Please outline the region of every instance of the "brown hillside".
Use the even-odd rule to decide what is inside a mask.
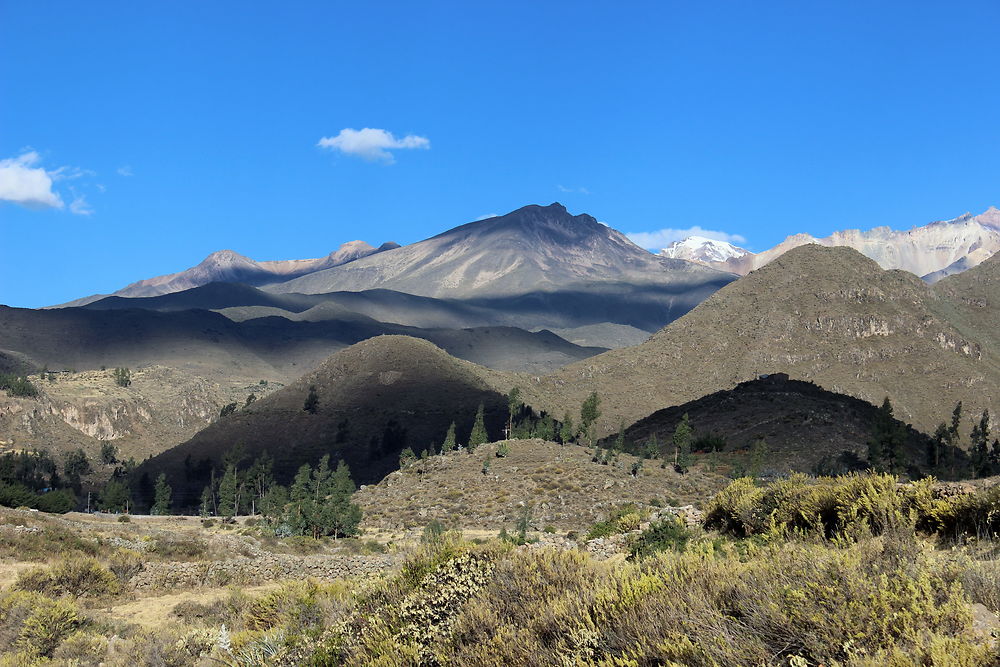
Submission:
[[[606,433],[616,429],[619,417],[630,423],[666,406],[677,405],[770,372],[786,371],[794,378],[812,381],[831,391],[851,395],[876,404],[889,395],[897,409],[897,416],[923,430],[932,430],[960,399],[972,413],[989,407],[995,414],[1000,407],[1000,374],[987,346],[971,337],[981,330],[953,325],[942,311],[937,293],[910,273],[884,270],[854,250],[808,245],[796,249],[723,289],[639,346],[609,352],[566,367],[548,376],[534,379],[524,387],[531,403],[560,415],[568,408],[576,412],[589,391],[597,391],[603,399],[603,415],[599,423]],[[985,305],[980,321],[997,321],[995,304]]]
[[[548,525],[578,530],[606,517],[611,509],[629,502],[644,506],[653,501],[669,505],[698,504],[722,488],[730,480],[698,466],[685,475],[660,467],[656,461],[647,461],[636,478],[629,473],[636,458],[627,454],[621,455],[617,464],[603,465],[591,461],[591,450],[580,446],[559,444],[536,439],[507,441],[510,451],[505,458],[495,457],[499,443],[484,445],[472,451],[452,452],[416,462],[359,491],[354,498],[364,509],[364,527],[382,531],[396,531],[422,525],[437,520],[450,527],[498,529],[505,526],[510,530],[528,505],[533,525],[539,530]],[[491,462],[486,475],[482,471],[484,459]]]

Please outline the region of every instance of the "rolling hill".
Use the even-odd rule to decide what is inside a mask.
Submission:
[[[867,446],[879,410],[869,402],[828,391],[812,383],[787,379],[780,374],[741,383],[732,389],[719,391],[683,404],[659,410],[629,426],[623,433],[626,450],[640,453],[651,438],[671,452],[671,436],[685,413],[689,416],[695,440],[709,435],[718,441],[710,450],[734,454],[748,467],[748,450],[761,437],[768,444],[761,472],[782,473],[795,472],[837,474],[865,468],[868,454]],[[905,454],[907,463],[915,470],[930,471],[927,455],[931,438],[911,428],[906,428]],[[964,453],[952,452],[953,456],[942,460],[955,461],[955,470],[963,469]],[[617,433],[602,441],[602,446],[610,447],[617,437]]]
[[[665,407],[684,403],[770,372],[788,372],[793,379],[810,380],[831,391],[850,395],[877,404],[889,395],[900,418],[925,431],[932,431],[958,401],[964,401],[968,415],[989,408],[995,415],[1000,407],[1000,375],[990,327],[999,317],[989,292],[996,284],[996,259],[941,283],[936,290],[908,272],[883,270],[873,261],[848,248],[807,245],[791,250],[770,264],[729,285],[640,345],[613,351],[570,365],[524,386],[532,404],[561,416],[565,410],[577,411],[583,399],[593,390],[602,396],[604,415],[598,424],[610,434],[620,417],[631,423]],[[964,305],[954,301],[965,295]]]
[[[275,476],[286,484],[302,463],[314,463],[325,454],[348,462],[358,483],[373,483],[399,466],[399,452],[408,445],[418,452],[432,444],[439,446],[452,420],[458,423],[458,442],[466,442],[479,404],[485,404],[487,429],[497,439],[507,416],[507,400],[484,380],[490,371],[452,357],[429,342],[405,336],[377,336],[335,354],[294,383],[207,427],[188,441],[142,464],[136,474],[166,472],[180,504],[194,505],[213,468],[219,469],[224,454],[239,443],[251,458],[267,450],[275,459]],[[312,386],[319,401],[314,414],[303,409]]]

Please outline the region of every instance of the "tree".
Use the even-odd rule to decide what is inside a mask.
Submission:
[[[691,461],[691,449],[692,431],[689,420],[689,416],[686,412],[676,427],[672,437],[672,442],[675,452],[675,468],[681,473],[687,472]]]
[[[117,385],[124,388],[130,386],[131,382],[131,372],[127,367],[115,368],[112,374]]]
[[[895,472],[903,467],[903,447],[905,443],[905,428],[893,417],[893,409],[890,400],[887,396],[876,414],[872,429],[872,435],[869,441],[868,454],[869,465],[873,470]]]
[[[107,512],[128,512],[131,501],[131,495],[129,487],[123,482],[112,479],[104,486],[98,498],[98,506],[100,510]]]
[[[237,402],[232,402],[223,406],[220,411],[220,418],[224,418],[232,414],[236,411],[237,406]]]
[[[312,384],[309,388],[308,394],[303,405],[303,410],[311,414],[316,414],[319,401],[316,386]]]
[[[273,459],[266,451],[253,461],[254,462],[246,473],[246,481],[254,500],[253,510],[256,511],[256,503],[264,498],[271,485],[274,483],[273,470]]]
[[[569,412],[567,412],[561,425],[559,431],[559,435],[561,444],[568,444],[574,436],[573,425],[573,421]]]
[[[152,507],[150,513],[154,515],[166,515],[170,514],[172,488],[167,483],[165,473],[160,473],[156,480],[154,491],[154,502]]]
[[[441,454],[454,450],[456,447],[456,423],[453,421],[448,428],[445,438],[441,446]]]
[[[974,475],[981,477],[992,475],[992,465],[989,446],[990,424],[990,419],[988,411],[984,410],[979,422],[974,425],[970,435],[971,449]]]
[[[651,433],[643,448],[642,458],[655,459],[659,454],[659,444],[655,433]]]
[[[625,448],[625,424],[624,419],[620,419],[619,428],[612,449],[616,452],[622,452]]]
[[[581,407],[581,431],[587,438],[589,443],[592,439],[591,428],[595,421],[600,417],[601,413],[599,409],[600,403],[600,398],[596,392],[592,392],[584,401]]]
[[[469,449],[472,450],[478,446],[489,442],[489,437],[485,426],[484,417],[484,404],[480,403],[478,407],[473,426],[470,434],[469,443]]]
[[[412,448],[406,447],[400,452],[399,459],[399,467],[401,470],[407,467],[416,461],[416,456]]]
[[[507,439],[512,437],[515,416],[519,414],[523,406],[523,402],[521,399],[521,390],[516,386],[512,388],[507,396],[509,413],[507,428]]]
[[[226,468],[222,478],[219,484],[218,497],[218,512],[221,516],[228,517],[237,516],[239,512],[238,501],[238,484],[236,466],[230,463]]]
[[[117,455],[117,449],[111,442],[106,442],[102,444],[100,452],[100,459],[103,464],[108,465],[113,465],[118,462]]]
[[[553,441],[556,436],[555,424],[553,418],[549,415],[543,413],[542,417],[538,420],[533,429],[533,436],[548,441]]]
[[[85,475],[92,473],[92,468],[86,453],[80,448],[70,452],[65,456],[64,463],[64,474],[71,487],[79,494],[81,486],[81,478]]]
[[[935,468],[939,467],[941,463],[941,455],[942,451],[946,446],[949,439],[949,429],[945,423],[941,422],[937,427],[933,436],[928,445],[928,465]]]
[[[765,439],[759,436],[752,444],[750,450],[750,465],[749,472],[752,477],[757,477],[761,474],[769,449]]]
[[[202,518],[207,517],[213,513],[215,508],[215,495],[211,485],[206,485],[203,490],[199,507],[199,513]]]

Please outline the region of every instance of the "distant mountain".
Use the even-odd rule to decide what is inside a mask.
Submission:
[[[614,350],[568,366],[524,387],[533,405],[557,414],[576,410],[592,390],[602,396],[602,429],[615,431],[619,417],[631,422],[662,408],[683,403],[767,373],[786,372],[794,379],[813,381],[830,391],[851,395],[877,405],[888,395],[896,407],[898,417],[929,433],[962,400],[969,416],[987,409],[1000,414],[1000,348],[997,340],[999,259],[994,258],[969,271],[945,279],[933,287],[904,271],[887,271],[851,248],[808,245],[793,249],[761,269],[725,287],[637,347]]]
[[[386,243],[376,248],[362,241],[351,241],[341,245],[339,249],[322,258],[297,260],[256,261],[231,250],[223,250],[212,253],[196,266],[180,272],[137,281],[115,292],[109,296],[126,297],[148,297],[174,293],[217,282],[230,282],[257,285],[279,282],[344,264],[366,256],[400,247],[397,243]],[[70,307],[86,305],[109,295],[93,295],[64,304],[60,307]]]
[[[671,292],[675,301],[692,299],[686,295],[692,293],[696,303],[733,277],[692,263],[653,255],[635,245],[623,234],[602,224],[589,215],[572,215],[559,203],[546,206],[529,205],[503,216],[468,223],[420,242],[266,287],[268,291],[279,293],[294,292],[312,294],[345,290],[356,291],[379,288],[438,298],[492,298],[531,293],[589,290],[595,285],[639,285]]]
[[[353,312],[338,313],[320,321],[296,321],[281,317],[263,317],[237,322],[208,310],[188,309],[165,312],[141,309],[114,309],[72,308],[37,310],[0,307],[0,354],[10,355],[35,368],[96,369],[102,367],[164,365],[218,381],[233,379],[244,381],[260,379],[290,381],[318,365],[332,353],[363,340],[384,334],[407,335],[430,340],[456,356],[499,369],[546,373],[564,364],[602,352],[606,348],[577,346],[548,331],[532,332],[517,328],[498,326],[459,328],[419,328],[384,322]]]
[[[935,282],[948,275],[970,269],[1000,251],[1000,210],[992,207],[978,216],[968,213],[951,220],[935,222],[903,231],[896,231],[886,227],[878,227],[867,231],[853,230],[839,231],[825,238],[817,238],[807,234],[794,234],[775,247],[757,254],[726,244],[697,237],[692,237],[676,243],[661,252],[663,256],[678,257],[742,275],[761,267],[793,248],[809,244],[850,247],[874,260],[884,269],[903,269],[923,278],[928,282]]]
[[[730,260],[735,260],[753,253],[728,242],[715,240],[699,236],[691,236],[682,240],[674,242],[658,254],[670,258],[687,260],[711,266],[723,265]]]
[[[511,326],[531,331],[558,330],[567,338],[600,347],[618,347],[640,340],[686,312],[736,276],[686,261],[655,256],[633,244],[624,235],[585,215],[571,215],[559,203],[548,206],[528,206],[506,215],[469,223],[412,245],[355,258],[324,269],[308,259],[308,273],[295,278],[292,272],[304,271],[302,263],[284,263],[280,277],[271,267],[265,276],[259,264],[239,256],[219,258],[176,276],[143,281],[113,297],[84,299],[75,304],[102,309],[143,308],[166,311],[194,308],[213,309],[241,322],[267,316],[314,321],[346,317],[348,310],[390,323],[433,328]],[[205,283],[180,291],[182,284],[201,283],[215,276],[233,276],[218,280],[241,280],[261,288]],[[162,289],[170,292],[142,297],[139,292]]]

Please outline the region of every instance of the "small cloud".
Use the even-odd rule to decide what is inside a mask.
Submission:
[[[69,209],[72,214],[87,216],[93,215],[94,211],[86,200],[85,195],[76,195],[69,205]]]
[[[28,151],[15,158],[0,159],[0,201],[8,201],[25,207],[38,209],[51,208],[61,209],[65,204],[57,192],[53,191],[53,181],[57,179],[60,171],[48,172],[44,168],[35,166],[40,162],[40,157],[36,151]]]
[[[365,128],[358,130],[351,128],[344,128],[335,137],[324,137],[320,139],[317,145],[322,148],[326,148],[357,157],[370,161],[381,161],[387,164],[392,164],[395,160],[393,154],[388,151],[402,149],[430,149],[430,141],[425,137],[414,135],[408,135],[398,139],[388,130],[373,128]]]
[[[497,213],[490,213],[492,214],[487,214],[479,216],[474,220],[479,221],[501,216]]]
[[[132,169],[130,165],[123,165],[116,170],[119,175],[125,177],[131,177],[134,175]]]
[[[561,192],[568,193],[572,193],[588,195],[590,194],[589,190],[584,187],[566,187],[562,185],[556,185],[557,189]]]
[[[729,233],[722,231],[704,229],[698,226],[694,226],[686,229],[667,228],[650,232],[632,232],[625,234],[628,238],[641,247],[649,250],[658,251],[668,246],[672,243],[693,236],[698,236],[714,240],[739,244],[746,243],[747,239],[741,235]]]

